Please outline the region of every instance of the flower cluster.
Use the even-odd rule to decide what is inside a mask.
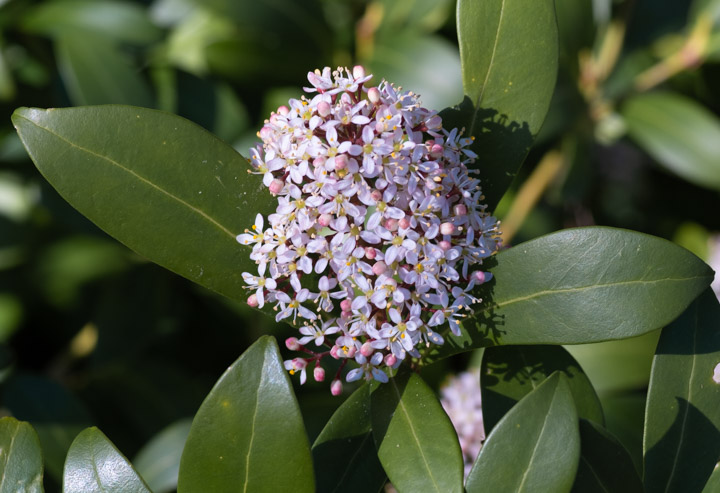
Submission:
[[[358,366],[347,373],[347,382],[363,378],[387,381],[388,368],[396,368],[404,359],[420,357],[419,347],[444,343],[441,330],[446,324],[455,335],[460,333],[459,321],[478,299],[471,294],[473,287],[489,280],[492,275],[477,268],[498,248],[498,222],[484,211],[479,183],[465,165],[477,156],[466,147],[473,141],[456,130],[446,131],[438,114],[422,107],[417,96],[383,81],[376,87],[368,87],[369,76],[360,66],[331,72],[330,68],[308,74],[312,96],[293,99],[273,113],[258,134],[264,143],[251,150],[253,173],[263,174],[263,183],[278,200],[277,210],[266,219],[258,215],[253,227],[237,237],[240,244],[252,246],[251,258],[259,265],[257,273],[243,273],[243,279],[254,292],[248,299],[249,306],[273,305],[277,321],[286,319],[299,326],[300,337],[285,341],[289,348],[308,355],[284,362],[290,373],[299,372],[302,384],[306,379],[306,369],[312,365],[315,380],[325,379],[321,359],[327,356],[344,361],[330,388],[335,395],[341,392],[340,372],[347,361],[354,360]],[[326,350],[314,351],[305,346],[311,343]]]

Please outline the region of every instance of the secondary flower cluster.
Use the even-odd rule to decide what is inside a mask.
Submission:
[[[440,115],[421,106],[415,93],[403,92],[383,80],[377,87],[366,87],[369,77],[360,66],[331,72],[330,68],[308,74],[312,96],[293,99],[273,113],[258,134],[264,143],[251,150],[253,173],[263,174],[263,183],[278,200],[277,210],[266,219],[259,214],[251,230],[237,236],[239,243],[252,246],[251,258],[259,265],[257,273],[243,273],[243,279],[254,292],[248,299],[249,306],[273,305],[277,321],[287,319],[300,326],[301,337],[286,340],[288,347],[308,355],[284,362],[290,373],[300,372],[301,384],[306,380],[306,369],[313,364],[314,379],[323,381],[325,373],[320,361],[327,355],[344,361],[331,385],[332,394],[341,393],[340,371],[352,358],[359,366],[346,374],[349,382],[363,377],[387,382],[387,368],[396,368],[406,357],[420,358],[419,347],[443,343],[442,328],[447,325],[454,334],[460,334],[459,322],[477,299],[470,293],[474,286],[490,280],[491,274],[477,269],[498,247],[498,222],[484,211],[479,183],[465,165],[477,156],[466,147],[473,141],[456,130],[443,130]],[[305,345],[325,346],[314,352]]]

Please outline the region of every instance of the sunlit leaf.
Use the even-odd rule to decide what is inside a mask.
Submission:
[[[19,421],[11,417],[2,417],[0,421],[0,491],[15,491],[27,493],[41,493],[43,489],[43,463],[41,447],[37,434],[28,422]]]

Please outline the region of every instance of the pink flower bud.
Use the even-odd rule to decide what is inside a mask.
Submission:
[[[370,342],[365,342],[361,347],[360,352],[363,356],[368,357],[369,357],[373,354],[374,350],[375,349],[371,346]]]
[[[378,201],[381,200],[382,196],[382,192],[381,192],[378,190],[374,190],[371,192],[371,196],[374,201]]]
[[[340,306],[342,311],[349,311],[351,308],[352,303],[351,300],[346,298],[341,301]]]
[[[299,344],[299,343],[297,338],[293,337],[290,337],[285,340],[285,344],[288,350],[297,351],[303,346]]]
[[[276,178],[272,180],[269,186],[269,189],[272,194],[279,194],[282,190],[284,186],[284,182],[281,180]]]
[[[385,362],[387,366],[392,367],[397,361],[397,357],[392,354],[387,354],[389,355],[385,356]]]
[[[483,272],[484,271],[475,271],[472,275],[472,279],[476,281],[477,284],[482,284],[488,281],[492,278],[492,274]]]
[[[467,213],[467,209],[465,205],[463,204],[458,204],[454,206],[454,209],[455,215],[459,216],[466,215]]]
[[[439,242],[439,245],[442,250],[445,251],[449,250],[452,246],[450,242],[444,240]]]
[[[405,218],[400,219],[398,223],[399,227],[402,229],[407,229],[410,225],[410,221],[407,217],[403,217]]]
[[[352,314],[352,312],[348,310],[346,310],[341,312],[341,318],[346,319],[350,318],[350,317]]]
[[[366,247],[365,250],[365,255],[368,259],[372,260],[372,259],[376,258],[377,252],[377,250],[373,247]]]
[[[319,224],[324,227],[327,227],[330,223],[333,217],[329,214],[323,214],[318,217],[318,224]]]
[[[372,270],[375,275],[378,276],[382,274],[387,270],[387,266],[385,262],[381,261],[379,261],[372,265]]]
[[[256,294],[253,294],[249,296],[247,300],[247,304],[251,307],[257,307],[259,304]]]
[[[442,146],[438,144],[434,144],[430,149],[430,153],[433,158],[438,158],[442,156],[443,154],[443,148]]]
[[[285,116],[289,113],[289,109],[288,107],[283,105],[278,108],[277,113],[281,115]]]
[[[339,359],[340,357],[338,354],[338,350],[340,350],[340,347],[336,345],[335,345],[331,348],[330,352],[330,356],[335,359]]]
[[[331,394],[334,396],[339,396],[342,392],[342,387],[343,389],[342,383],[339,379],[335,379],[331,384]]]
[[[314,368],[313,375],[315,381],[320,382],[324,381],[325,377],[325,371],[321,366],[317,366]]]
[[[319,156],[314,159],[312,163],[315,168],[317,168],[324,165],[326,161],[326,158],[323,156]]]
[[[347,155],[343,154],[342,154],[335,157],[335,169],[340,170],[340,169],[344,169],[347,167],[348,161]]]
[[[451,235],[455,230],[455,226],[451,223],[447,222],[440,224],[440,233],[444,235]]]
[[[260,135],[261,139],[265,140],[269,139],[273,132],[272,130],[273,129],[268,126],[263,126],[263,127],[260,131]]]
[[[331,108],[330,104],[325,101],[322,101],[318,103],[317,108],[318,114],[323,118],[328,116],[331,112]]]
[[[385,221],[384,226],[387,230],[392,232],[397,231],[398,227],[398,221],[395,219],[390,218]]]
[[[379,90],[375,87],[368,89],[368,98],[370,102],[374,105],[376,105],[380,102],[381,98],[381,95]]]
[[[365,76],[365,71],[364,67],[360,65],[357,65],[353,67],[353,76],[355,79],[362,78]]]

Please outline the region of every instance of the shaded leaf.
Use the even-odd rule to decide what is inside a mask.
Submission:
[[[370,385],[364,385],[356,391],[337,409],[316,440],[312,448],[318,492],[366,493],[381,490],[386,480],[386,475],[379,461],[373,440],[371,424],[370,405]]]
[[[463,323],[463,332],[459,337],[445,333],[445,345],[429,349],[427,362],[482,346],[521,344],[576,344],[633,337],[660,328],[677,317],[712,280],[713,272],[706,264],[686,250],[666,240],[636,232],[604,227],[591,227],[565,230],[547,235],[500,252],[485,264],[495,277],[478,293],[484,301],[469,320]]]
[[[629,453],[608,431],[593,422],[581,419],[580,424],[581,457],[572,491],[579,493],[605,493],[609,492],[618,493],[639,493],[644,492],[642,482],[636,471]]]
[[[654,92],[631,97],[625,104],[622,111],[630,136],[660,164],[682,178],[702,187],[720,189],[720,122],[715,115],[694,101],[681,95],[667,92]]]
[[[418,492],[461,492],[463,479],[463,461],[457,436],[451,423],[433,392],[416,373],[404,373],[382,385],[371,395],[372,430],[379,458],[390,480],[399,491]]]
[[[466,481],[466,491],[470,493],[487,491],[546,492],[558,493],[570,491],[575,475],[580,454],[580,441],[577,418],[570,389],[567,384],[567,379],[562,373],[557,372],[524,397],[516,406],[511,409],[488,436]]]
[[[466,126],[467,135],[476,137],[472,147],[480,157],[477,164],[480,168],[484,194],[490,210],[494,209],[518,170],[543,122],[549,106],[555,84],[558,59],[558,38],[553,0],[539,0],[531,2],[520,0],[459,0],[457,6],[457,24],[465,99],[457,109],[444,112],[443,117],[453,126]]]
[[[715,466],[713,472],[705,486],[702,491],[702,493],[720,493],[720,460]]]
[[[7,491],[33,493],[41,493],[43,489],[43,463],[41,447],[37,434],[29,423],[20,421],[12,417],[2,417],[0,421],[0,491]]]
[[[578,363],[566,350],[559,346],[504,346],[485,348],[480,376],[483,407],[483,422],[487,434],[506,413],[523,397],[536,388],[546,379],[556,371],[562,372],[567,378],[567,382],[573,397],[578,416],[603,425],[604,419],[600,402],[589,380]]]
[[[651,493],[656,491],[692,493],[701,491],[720,458],[720,383],[714,380],[714,371],[720,360],[720,306],[712,290],[708,289],[694,302],[679,319],[663,330],[654,359],[647,401],[644,441],[644,479],[646,490]]]
[[[185,419],[174,423],[164,429],[151,439],[138,453],[133,462],[137,471],[145,480],[154,493],[173,492],[177,487],[178,474],[180,461],[183,448],[190,430],[191,420]]]
[[[97,427],[91,427],[81,432],[72,443],[65,463],[63,483],[63,493],[102,493],[110,491],[128,493],[152,493],[128,461],[115,447],[105,435]]]
[[[314,492],[314,482],[311,454],[300,411],[287,374],[283,367],[276,341],[271,336],[263,336],[240,356],[221,377],[203,403],[195,417],[181,458],[178,488],[178,493],[199,491],[236,492],[241,484],[244,491],[287,491]]]
[[[159,111],[125,106],[101,106],[48,110],[21,108],[14,113],[13,122],[31,157],[45,177],[72,205],[111,235],[145,257],[202,285],[234,299],[245,299],[242,271],[255,271],[256,265],[249,258],[250,249],[238,245],[235,236],[254,223],[256,213],[274,211],[274,200],[254,175],[247,175],[248,163],[232,148],[196,125],[180,117]]]

